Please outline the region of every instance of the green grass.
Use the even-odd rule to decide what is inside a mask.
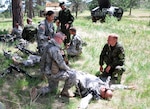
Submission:
[[[119,41],[124,45],[125,51],[126,59],[125,63],[126,69],[125,73],[123,74],[122,83],[128,85],[134,85],[133,84],[137,86],[137,90],[133,91],[127,90],[118,90],[114,92],[114,95],[111,101],[100,100],[96,102],[94,101],[90,103],[89,108],[90,109],[108,108],[109,109],[146,109],[150,108],[150,103],[149,105],[150,100],[149,95],[150,97],[150,72],[149,74],[150,69],[149,65],[150,61],[149,57],[150,53],[150,43],[149,45],[150,39],[150,26],[148,26],[149,21],[148,16],[149,18],[149,11],[141,10],[134,10],[132,16],[128,16],[128,12],[125,12],[122,20],[118,22],[115,18],[107,18],[105,23],[96,22],[98,23],[92,23],[89,12],[80,13],[77,20],[75,19],[74,25],[77,29],[77,32],[81,37],[87,44],[87,46],[84,46],[82,55],[77,59],[71,59],[70,64],[71,68],[84,71],[95,75],[99,70],[99,56],[103,46],[107,41],[107,36],[111,33],[115,33],[119,34]],[[21,74],[15,73],[6,76],[5,78],[0,79],[0,88],[2,89],[0,92],[0,101],[4,103],[6,106],[13,107],[10,109],[58,109],[56,108],[63,109],[77,109],[78,105],[80,101],[80,98],[75,98],[71,99],[61,98],[52,94],[45,95],[38,98],[36,102],[30,102],[29,90],[34,86],[41,86],[46,85],[46,81],[41,82],[41,80],[31,80],[27,78]],[[7,68],[8,64],[12,62],[11,60],[5,58],[2,54],[2,49],[16,51],[16,49],[14,49],[14,45],[10,45],[6,44],[0,42],[0,60],[2,64],[0,64],[1,69],[0,73],[4,71],[5,68]],[[11,19],[0,19],[0,30],[11,28]],[[39,65],[31,68],[23,68],[27,70],[30,74],[39,75]],[[44,18],[34,18],[35,24],[39,21]],[[31,44],[30,46],[33,46],[32,51],[35,45]],[[143,12],[145,14],[142,16]],[[59,86],[62,88],[62,85]]]

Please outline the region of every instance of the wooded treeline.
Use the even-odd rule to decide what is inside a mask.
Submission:
[[[46,9],[45,8],[46,1],[57,2],[59,1],[57,0],[13,0],[9,0],[10,4],[8,10],[3,14],[11,17],[12,14],[13,22],[13,27],[16,22],[23,26],[23,17],[26,16],[32,18],[36,16],[40,16],[42,10]],[[131,14],[132,8],[145,8],[149,9],[150,7],[150,0],[110,0],[111,5],[114,6],[122,7],[125,10],[130,9],[130,16]],[[86,10],[88,9],[90,10],[98,6],[98,0],[93,0],[90,2],[85,1],[81,0],[67,0],[72,4],[68,5],[70,9],[74,12],[75,12],[75,16],[77,19],[78,12],[81,12],[86,9]]]

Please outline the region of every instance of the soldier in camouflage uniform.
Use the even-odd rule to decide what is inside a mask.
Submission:
[[[73,35],[71,41],[68,46],[67,48],[67,52],[68,56],[79,56],[82,52],[82,41],[79,35],[76,34],[76,29],[73,27],[72,26],[69,30],[70,34],[72,34]]]
[[[22,38],[28,41],[33,42],[34,42],[37,34],[37,27],[32,23],[32,19],[28,18],[27,19],[27,24],[24,28],[22,34]]]
[[[78,109],[87,109],[87,107],[90,101],[93,99],[95,100],[104,99],[108,100],[112,98],[113,94],[113,91],[119,89],[124,89],[133,90],[137,88],[134,86],[128,86],[120,84],[111,84],[108,78],[106,82],[103,82],[100,78],[90,74],[83,72],[79,71],[75,71],[76,77],[76,86],[77,90],[76,91],[76,95],[80,95],[80,97],[82,97],[80,104]]]
[[[121,82],[121,77],[123,73],[125,70],[124,66],[125,56],[124,49],[122,45],[118,43],[118,35],[114,34],[110,34],[108,37],[107,44],[104,45],[106,46],[104,46],[102,51],[100,55],[99,66],[100,64],[100,72],[102,72],[102,77],[106,77],[111,76],[112,79],[116,79],[116,82],[119,83]],[[104,70],[103,67],[104,63],[106,64],[106,68]]]
[[[61,30],[60,31],[64,33],[67,37],[64,42],[64,46],[65,45],[70,42],[70,36],[69,29],[71,26],[74,20],[74,18],[71,14],[70,10],[66,8],[65,3],[63,2],[58,5],[61,7],[62,10],[59,12],[58,18],[58,22],[59,22],[61,26]]]
[[[57,91],[59,81],[61,80],[65,81],[65,83],[63,89],[61,93],[61,95],[69,97],[75,96],[69,90],[74,84],[75,86],[75,79],[76,81],[75,73],[71,71],[69,67],[66,64],[62,56],[61,51],[60,45],[62,44],[66,36],[63,34],[59,32],[54,35],[54,38],[51,39],[48,44],[44,50],[44,52],[41,58],[41,63],[40,63],[42,75],[43,73],[48,79],[48,83],[50,84],[46,87],[40,88],[42,89],[37,89],[37,92],[35,88],[34,88],[30,91],[36,92],[41,94],[45,94],[49,92],[51,92],[56,93]],[[36,93],[33,93],[31,97],[33,100],[36,96]]]
[[[19,24],[20,23],[16,23],[14,28],[13,29],[11,33],[12,37],[13,35],[14,37],[19,39],[22,38],[22,33],[23,29],[22,28]]]
[[[53,23],[54,19],[54,12],[52,11],[48,11],[46,14],[46,19],[40,22],[39,26],[38,27],[37,40],[39,53],[41,54],[43,52],[43,48],[47,45],[49,39],[50,41],[51,37],[52,39],[54,35],[54,27]]]
[[[28,60],[23,60],[20,56],[16,55],[15,55],[11,57],[13,58],[12,59],[14,63],[15,64],[19,64],[23,65],[27,67],[28,66],[33,66],[38,63],[40,63],[41,56],[33,55],[29,55],[27,59]]]

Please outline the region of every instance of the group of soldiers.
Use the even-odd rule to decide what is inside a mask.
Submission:
[[[110,84],[115,83],[120,84],[122,75],[125,70],[124,65],[125,56],[123,47],[118,42],[118,35],[114,34],[110,34],[108,37],[108,41],[104,47],[100,55],[100,60],[99,62],[101,75],[97,76],[86,73],[81,71],[77,71],[69,67],[65,61],[62,52],[63,50],[61,45],[63,44],[68,56],[80,56],[82,52],[82,46],[83,42],[80,37],[80,36],[76,34],[76,29],[73,25],[74,18],[71,13],[66,7],[64,2],[60,3],[61,11],[60,11],[56,22],[58,26],[57,33],[55,30],[54,21],[55,13],[52,11],[48,11],[45,15],[45,20],[41,21],[35,31],[31,30],[35,27],[33,26],[30,27],[32,20],[27,18],[28,25],[23,29],[22,37],[28,41],[33,41],[35,37],[37,41],[38,55],[31,55],[26,61],[18,62],[26,66],[30,66],[36,63],[40,63],[41,76],[48,78],[48,86],[42,87],[38,89],[36,87],[32,88],[30,94],[32,100],[33,102],[38,95],[44,95],[49,92],[57,94],[57,92],[59,81],[65,81],[65,83],[61,93],[62,96],[73,97],[76,95],[78,95],[83,98],[81,101],[79,108],[83,109],[87,108],[89,102],[92,98],[97,100],[101,98],[108,99],[112,98],[113,94],[113,90],[116,88],[133,89],[131,86],[117,85]],[[69,89],[74,86],[76,87],[76,92],[74,93]],[[86,103],[81,103],[85,100],[83,99],[86,98]],[[14,62],[17,62],[15,57],[13,58]],[[105,63],[107,67],[103,68],[103,66]],[[70,39],[70,34],[72,36]],[[114,82],[111,80],[115,80]],[[30,34],[25,33],[31,33]]]

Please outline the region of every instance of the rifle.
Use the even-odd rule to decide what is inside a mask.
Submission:
[[[14,36],[10,34],[3,34],[5,35],[0,35],[0,41],[8,43],[11,42],[11,43],[15,41],[16,40],[16,36]]]
[[[27,54],[28,55],[30,54],[35,55],[39,55],[37,53],[29,50],[25,48],[20,46],[21,45],[17,45],[16,48],[17,48],[22,52]]]
[[[86,97],[82,98],[79,106],[80,109],[86,109],[87,108],[89,103],[93,97],[92,93],[89,93]]]
[[[69,65],[69,61],[65,52],[65,48],[60,50],[62,51],[62,56],[66,64]]]
[[[27,73],[27,72],[20,68],[12,64],[13,65],[9,65],[9,67],[4,71],[6,72],[3,72],[0,76],[1,77],[3,77],[10,73],[12,73],[13,69],[14,70],[25,75],[30,78],[35,78],[33,77]]]

